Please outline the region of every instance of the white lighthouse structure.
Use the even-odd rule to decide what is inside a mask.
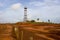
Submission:
[[[27,22],[27,7],[24,7],[24,22]]]

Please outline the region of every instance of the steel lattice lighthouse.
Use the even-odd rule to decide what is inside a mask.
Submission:
[[[27,7],[24,7],[24,22],[28,21],[27,20]]]

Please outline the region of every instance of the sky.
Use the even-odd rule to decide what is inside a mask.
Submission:
[[[49,18],[51,20],[49,21],[56,23],[60,23],[60,0],[0,0],[0,23],[14,23],[23,21],[24,15],[24,7],[25,7],[29,8],[27,10],[28,20],[36,20],[38,18],[42,21],[47,22]]]

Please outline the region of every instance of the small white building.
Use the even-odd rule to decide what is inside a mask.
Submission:
[[[41,20],[34,20],[37,22],[44,22]]]

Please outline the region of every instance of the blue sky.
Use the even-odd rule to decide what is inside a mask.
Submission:
[[[32,20],[32,19],[36,20],[38,18],[42,21],[48,22],[46,21],[49,19],[52,21],[50,22],[60,23],[60,0],[0,0],[0,23],[15,23],[16,22],[23,21],[24,11],[24,7],[27,6],[28,10],[27,14],[28,16],[28,20]]]

